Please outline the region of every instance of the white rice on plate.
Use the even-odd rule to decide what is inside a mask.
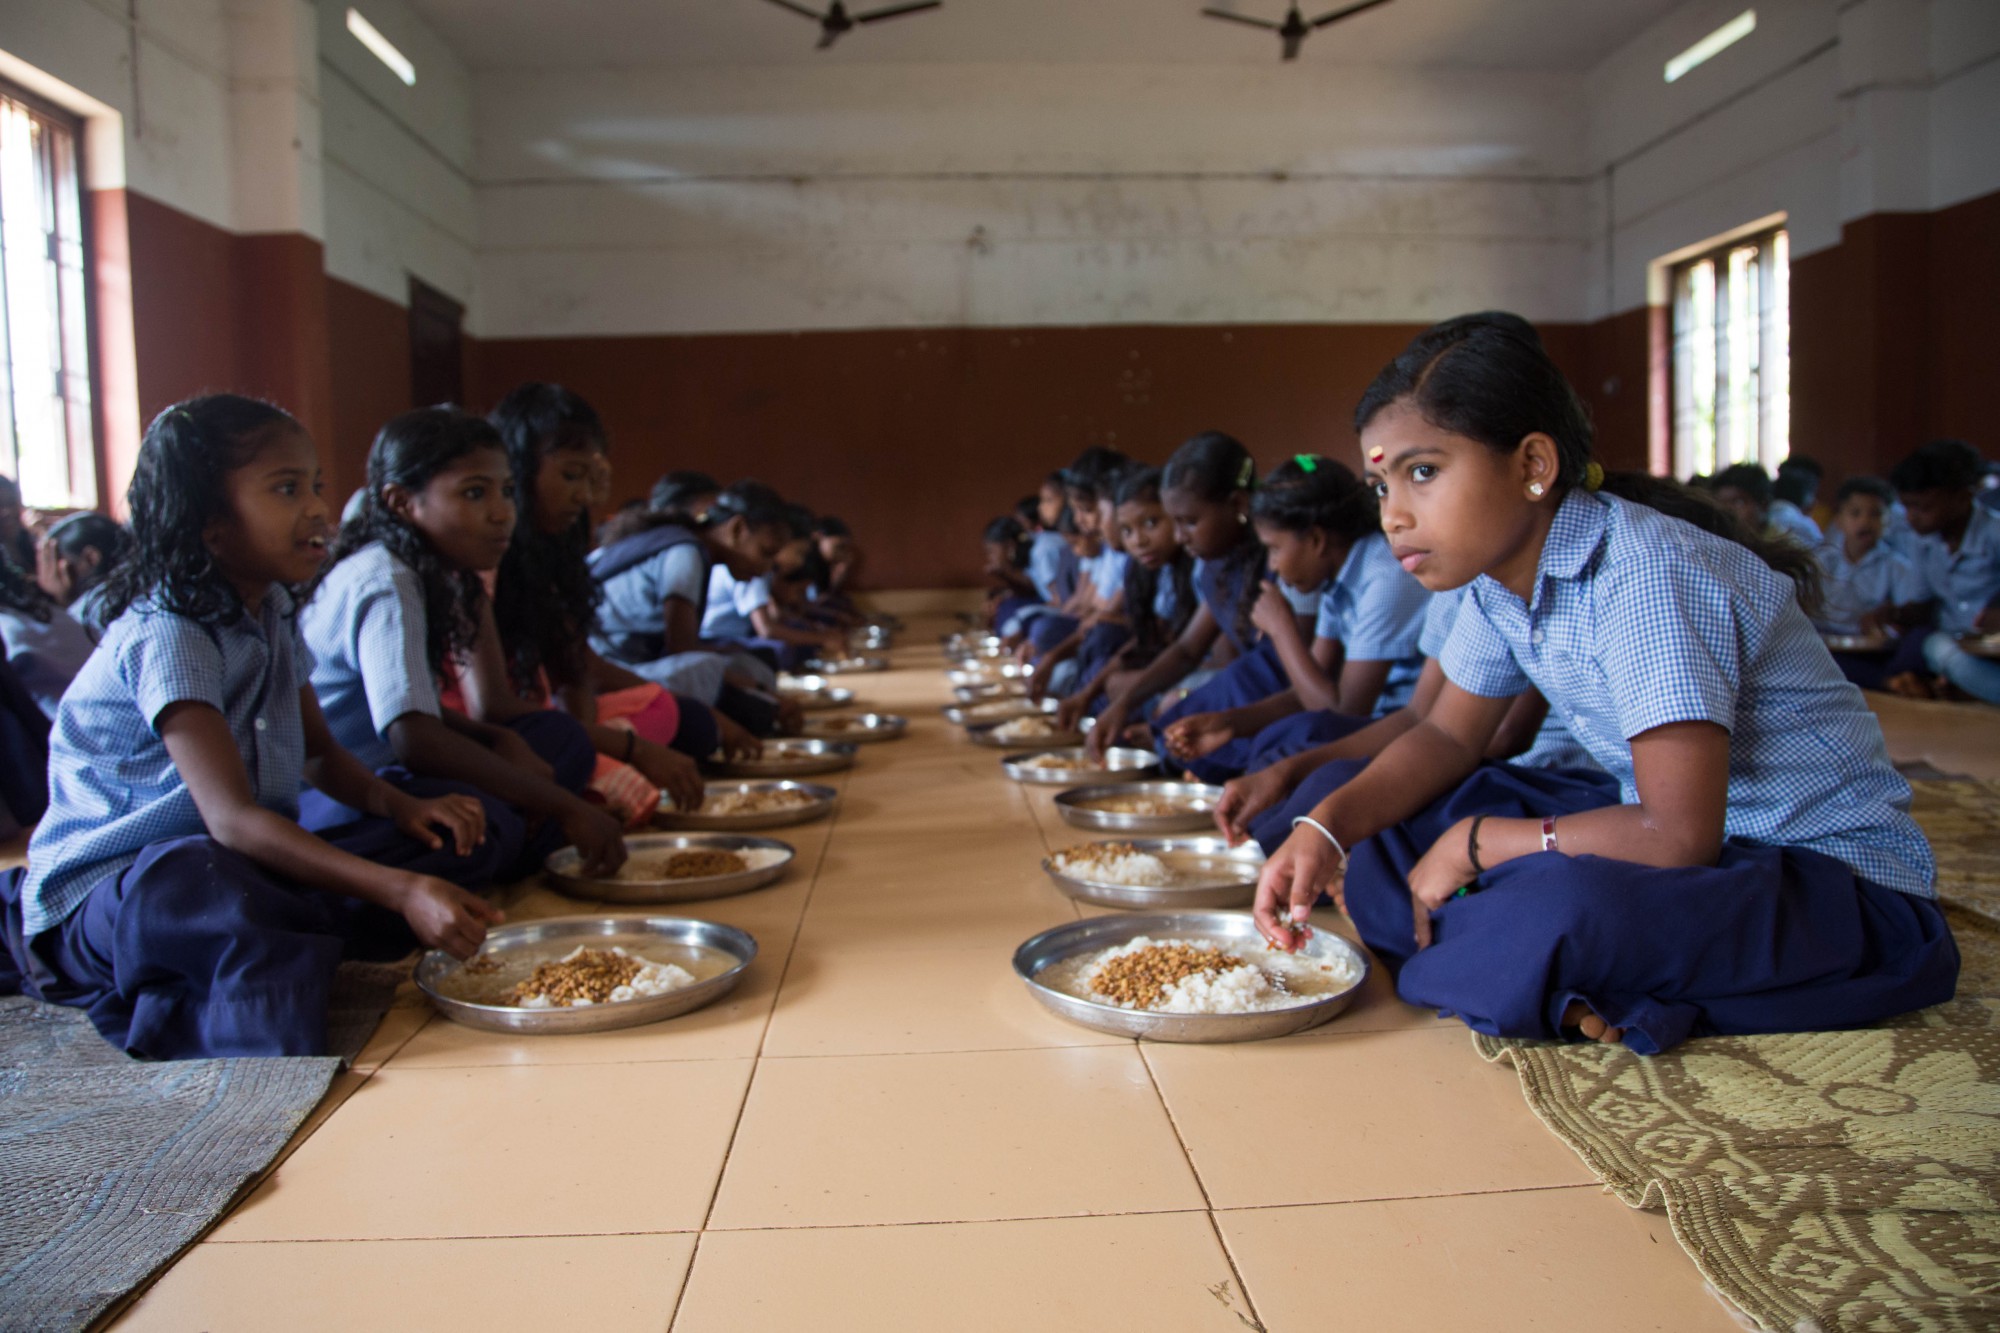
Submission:
[[[1064,734],[1052,720],[1043,715],[1036,714],[1016,718],[996,726],[989,734],[995,739],[1008,743],[1013,743],[1043,740]]]
[[[578,962],[593,952],[605,952],[638,962],[640,967],[630,980],[612,990],[605,1002],[615,1003],[668,994],[695,984],[696,977],[678,964],[654,962],[615,946],[607,951],[594,951],[581,946],[557,961],[565,964]],[[521,994],[516,997],[516,1007],[528,1009],[549,1009],[559,1007],[590,1007],[594,1002],[589,998],[580,998],[559,1002],[544,994]]]
[[[1174,880],[1173,871],[1156,855],[1139,851],[1127,843],[1094,843],[1052,854],[1051,864],[1058,872],[1071,877],[1101,883],[1141,887],[1165,887]]]
[[[1177,1014],[1229,1014],[1268,1011],[1307,1003],[1351,987],[1360,978],[1360,969],[1345,951],[1329,957],[1264,949],[1244,958],[1242,943],[1188,938],[1156,939],[1141,935],[1123,944],[1058,964],[1068,977],[1050,977],[1046,982],[1084,999],[1125,1009]],[[1098,989],[1108,963],[1154,952],[1181,949],[1218,953],[1218,965],[1189,972],[1161,985],[1157,998],[1147,1002],[1117,998]]]

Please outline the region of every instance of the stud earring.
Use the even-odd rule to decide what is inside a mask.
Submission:
[[[1533,497],[1538,498],[1542,497],[1545,493],[1546,488],[1543,484],[1537,481],[1530,484],[1528,488],[1529,492]]]
[[[1245,525],[1248,521],[1247,515],[1243,513],[1238,513],[1236,521],[1237,521],[1239,525]]]

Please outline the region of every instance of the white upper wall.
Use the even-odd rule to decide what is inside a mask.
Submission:
[[[347,0],[322,0],[318,13],[318,62],[323,103],[328,273],[393,301],[406,304],[411,274],[465,303],[473,298],[479,229],[472,177],[474,137],[470,78],[460,60],[402,0],[356,0],[354,7],[415,64],[416,84],[407,86],[347,30]]]
[[[966,36],[923,16],[857,35],[823,58],[790,49],[779,64],[717,64],[675,53],[649,65],[654,25],[720,23],[714,51],[739,62],[799,34],[777,8],[691,17],[648,0],[606,0],[604,9],[492,32],[496,51],[548,47],[587,21],[627,60],[471,72],[408,0],[366,0],[361,11],[417,64],[417,85],[407,88],[346,32],[344,0],[132,0],[0,0],[0,71],[92,115],[91,184],[133,189],[231,231],[299,231],[325,239],[328,272],[400,303],[412,273],[470,305],[474,331],[499,336],[1117,322],[1422,321],[1476,306],[1508,306],[1545,321],[1595,318],[1643,304],[1652,261],[1761,217],[1784,213],[1800,255],[1837,243],[1844,223],[1876,211],[1944,208],[2000,187],[2000,0],[1702,0],[1635,11],[1652,23],[1581,74],[1552,56],[1536,68],[1477,66],[1527,60],[1504,11],[1486,0],[1367,15],[1289,65],[1212,43],[1262,37],[1209,23],[1163,32],[1148,63],[1106,64],[1121,48],[1111,10],[1080,20],[1074,49],[1051,50],[1067,1],[1039,0],[1041,59],[981,36],[978,63],[943,63]],[[1666,59],[1754,2],[1756,34],[1671,86],[1660,75]],[[466,50],[483,51],[483,0],[418,0]],[[1576,49],[1605,50],[1609,10],[1577,9]]]
[[[0,8],[0,48],[11,61],[0,61],[0,72],[28,84],[31,90],[109,123],[110,135],[93,134],[92,187],[128,187],[220,227],[235,227],[229,58],[222,0],[135,0],[133,13],[111,0],[7,0]]]
[[[2000,189],[2000,32],[2000,3],[1995,0],[1690,0],[1598,66],[1587,78],[1590,157],[1602,180],[1603,223],[1590,255],[1590,311],[1596,317],[1645,304],[1652,261],[1773,214],[1786,214],[1795,256],[1837,245],[1843,224],[1876,212],[1935,210]],[[1756,33],[1669,86],[1662,77],[1665,61],[1749,6],[1758,17]]]
[[[877,326],[1425,320],[1477,304],[1506,304],[1548,320],[1581,315],[1577,277],[1590,230],[1580,80],[1560,74],[1284,67],[904,65],[480,74],[475,78],[482,239],[477,329],[484,336],[734,331]]]

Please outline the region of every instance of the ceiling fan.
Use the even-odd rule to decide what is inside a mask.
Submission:
[[[823,14],[793,0],[769,0],[775,4],[820,23],[821,35],[815,49],[825,50],[844,34],[858,26],[923,11],[942,8],[942,0],[916,0],[850,15],[842,0],[832,0],[830,8]]]
[[[1248,25],[1275,32],[1280,35],[1283,47],[1282,60],[1289,61],[1296,59],[1306,37],[1316,30],[1390,2],[1390,0],[1364,0],[1307,20],[1301,13],[1297,0],[1293,1],[1282,23],[1211,7],[1200,11],[1206,16]],[[784,4],[786,0],[773,0]]]

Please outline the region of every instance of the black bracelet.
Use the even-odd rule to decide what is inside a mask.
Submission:
[[[636,732],[628,729],[622,762],[629,765],[632,759],[637,739]]]
[[[1468,841],[1468,859],[1476,877],[1485,874],[1485,869],[1479,860],[1478,847],[1478,838],[1480,826],[1487,817],[1483,814],[1473,818]]]

